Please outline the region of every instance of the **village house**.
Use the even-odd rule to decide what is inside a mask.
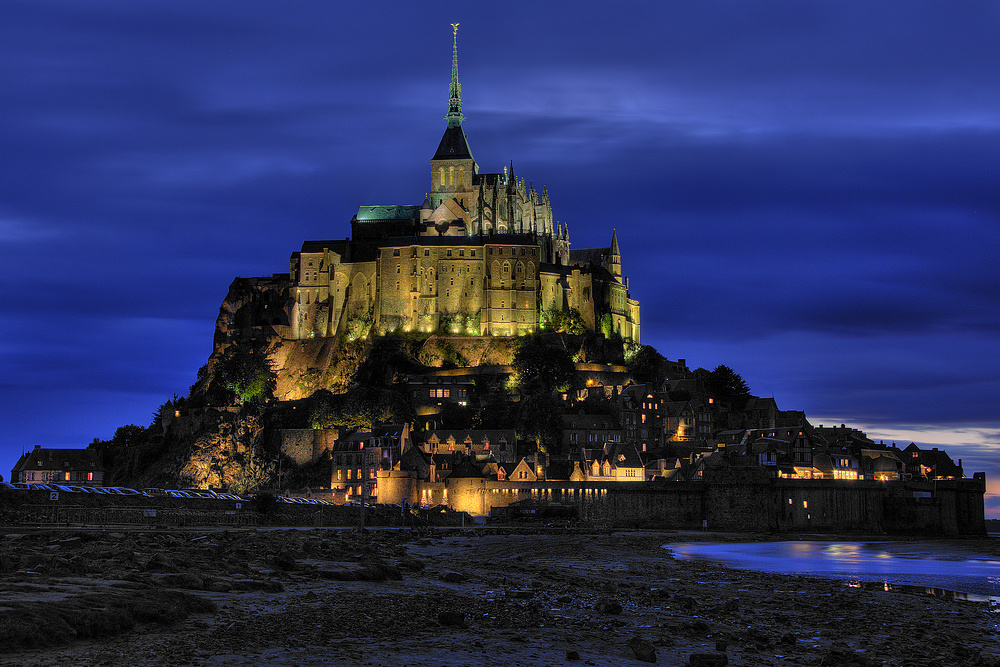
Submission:
[[[374,428],[370,431],[360,431],[337,440],[333,447],[332,455],[331,491],[345,493],[346,498],[373,498],[377,496],[377,471],[390,469],[399,461],[403,451],[410,448],[410,430],[408,424],[390,424]]]
[[[99,453],[92,449],[54,448],[43,448],[39,445],[35,445],[32,451],[22,454],[11,471],[11,482],[57,483],[78,486],[102,486],[104,470],[100,462]]]
[[[425,432],[421,447],[424,452],[431,454],[449,454],[460,453],[480,461],[491,459],[501,463],[510,463],[516,461],[516,432],[512,429],[480,430],[448,430],[433,430]]]
[[[562,451],[567,452],[578,451],[583,448],[590,448],[601,447],[609,443],[621,443],[623,434],[622,430],[614,416],[606,414],[589,414],[581,410],[577,413],[565,414],[560,417],[562,425]]]

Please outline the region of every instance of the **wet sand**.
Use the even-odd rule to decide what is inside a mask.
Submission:
[[[662,544],[696,539],[763,540],[765,536],[640,532],[618,533],[522,529],[478,531],[453,529],[348,531],[302,530],[179,532],[44,531],[4,537],[0,545],[0,665],[216,666],[425,665],[640,665],[653,651],[657,665],[684,665],[702,660],[739,665],[998,665],[997,618],[988,605],[946,600],[910,593],[850,588],[840,581],[739,571],[698,561],[675,561]],[[173,591],[213,602],[215,611],[190,610],[154,619],[137,618],[117,630],[83,624],[36,647],[14,620],[33,614],[86,600],[95,615],[120,605],[120,597],[151,600]],[[995,541],[962,541],[960,545],[995,554]]]

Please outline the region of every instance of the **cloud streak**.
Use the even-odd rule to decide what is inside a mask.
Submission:
[[[643,340],[694,366],[732,365],[760,395],[774,394],[780,406],[889,433],[922,430],[925,440],[990,470],[1000,394],[995,350],[1000,340],[1000,280],[994,255],[1000,240],[1000,49],[1000,12],[995,3],[878,2],[714,1],[613,8],[598,2],[490,5],[394,3],[345,7],[292,0],[278,5],[157,1],[135,4],[36,0],[10,2],[0,29],[0,87],[6,110],[0,145],[7,167],[0,175],[0,287],[6,295],[3,398],[18,408],[0,419],[9,436],[9,464],[25,444],[80,445],[127,422],[146,422],[157,403],[185,390],[207,356],[218,306],[232,277],[286,272],[288,256],[305,239],[344,237],[358,204],[419,203],[428,187],[428,161],[442,132],[450,62],[450,23],[458,20],[467,132],[483,171],[499,171],[512,159],[518,175],[549,189],[557,219],[569,223],[575,247],[605,245],[616,228],[634,295],[643,302]],[[63,406],[54,427],[49,405]]]

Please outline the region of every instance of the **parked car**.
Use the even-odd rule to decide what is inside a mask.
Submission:
[[[29,485],[32,490],[41,490],[51,492],[56,492],[60,491],[57,485],[53,484],[41,483],[34,483]]]
[[[184,489],[183,491],[191,497],[207,499],[216,499],[217,497],[214,492],[202,489]]]

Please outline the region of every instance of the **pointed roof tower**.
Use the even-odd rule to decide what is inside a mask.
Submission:
[[[621,277],[621,256],[616,232],[616,228],[613,232],[612,242],[609,251],[609,269],[613,276],[617,277]]]
[[[458,62],[457,39],[458,23],[453,23],[453,50],[452,73],[449,91],[449,100],[448,111],[446,115],[447,128],[437,150],[432,160],[459,159],[474,159],[469,148],[467,139],[462,128],[462,123],[465,118],[462,112],[461,87],[458,75]]]

